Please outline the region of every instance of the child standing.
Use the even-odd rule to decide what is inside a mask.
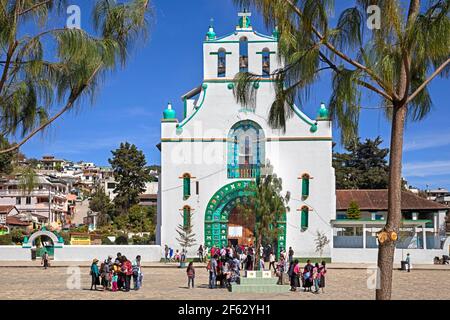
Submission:
[[[319,286],[322,290],[322,293],[324,293],[325,283],[325,276],[327,271],[326,266],[326,262],[324,261],[322,261],[321,266],[319,269],[320,275],[320,281]]]
[[[312,278],[315,289],[314,293],[318,294],[319,293],[320,277],[319,265],[320,264],[316,263],[313,269],[312,274]]]
[[[116,273],[114,273],[112,277],[112,281],[111,283],[112,287],[112,291],[114,292],[118,291],[118,274]]]
[[[194,287],[195,269],[193,265],[193,262],[190,262],[187,268],[186,273],[187,271],[188,283],[188,287],[189,289],[192,282],[192,288],[194,288]]]

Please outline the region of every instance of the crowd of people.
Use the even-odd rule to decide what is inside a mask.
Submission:
[[[181,251],[177,249],[178,250],[175,250],[172,248],[166,245],[165,244],[164,252],[165,262],[181,262],[186,260],[186,252],[183,248]]]
[[[139,255],[131,262],[128,258],[120,253],[117,253],[117,257],[114,261],[111,255],[98,266],[99,260],[94,258],[90,268],[90,273],[92,281],[90,290],[97,290],[97,285],[102,286],[102,291],[114,291],[112,292],[120,291],[129,292],[131,289],[131,280],[133,278],[134,290],[138,290],[142,287],[143,275],[141,264],[141,256]]]
[[[282,247],[278,260],[272,247],[259,247],[259,270],[267,270],[272,271],[278,278],[277,284],[285,284],[289,283],[291,287],[291,291],[297,291],[297,288],[303,288],[304,292],[318,293],[325,290],[325,279],[327,270],[325,261],[313,265],[309,259],[305,266],[301,268],[299,261],[294,258],[294,252],[291,246],[287,252]],[[209,273],[209,288],[224,287],[229,287],[233,282],[240,283],[240,270],[252,271],[256,269],[255,264],[256,252],[254,246],[229,246],[220,248],[212,247],[209,252],[211,258],[206,266]],[[201,245],[198,252],[202,252],[202,257],[205,249]],[[189,270],[193,268],[192,262],[188,268],[188,277],[189,275]],[[265,262],[269,263],[267,269]]]

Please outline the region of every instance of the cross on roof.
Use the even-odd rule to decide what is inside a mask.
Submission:
[[[250,20],[249,18],[251,15],[252,14],[245,9],[243,9],[243,12],[239,12],[238,15],[240,17],[240,21],[239,24],[240,28],[246,28],[250,27]]]
[[[244,8],[243,12],[239,12],[238,15],[238,16],[243,17],[250,17],[252,14],[245,9]]]

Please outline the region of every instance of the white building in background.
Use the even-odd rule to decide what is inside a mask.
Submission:
[[[9,178],[3,179],[0,183],[0,205],[14,205],[18,211],[22,219],[33,222],[38,225],[49,224],[58,229],[64,225],[65,220],[68,209],[67,195],[69,191],[69,187],[66,182],[60,179],[48,176],[41,175],[37,175],[35,188],[30,192],[21,189],[20,177]]]
[[[310,118],[293,105],[293,116],[287,122],[285,132],[273,129],[266,122],[268,113],[275,96],[273,81],[269,76],[273,71],[282,67],[277,56],[278,52],[277,30],[270,36],[253,31],[248,14],[244,12],[235,31],[223,37],[217,37],[211,27],[203,44],[204,76],[201,85],[183,96],[184,110],[180,123],[170,105],[165,111],[161,126],[161,168],[158,205],[157,243],[178,248],[176,226],[191,222],[199,244],[220,247],[230,244],[250,245],[254,242],[251,222],[245,222],[237,207],[238,202],[246,201],[251,194],[246,186],[259,175],[261,167],[270,162],[275,172],[283,180],[283,193],[291,192],[290,211],[279,217],[280,232],[274,245],[277,249],[293,247],[296,256],[311,257],[317,256],[315,241],[318,231],[332,240],[332,230],[329,223],[335,216],[335,178],[332,163],[332,128],[324,104],[320,110],[320,115]],[[251,85],[255,91],[254,109],[237,103],[233,94],[233,79],[237,73],[246,71],[261,76]],[[329,245],[323,252],[323,256],[330,256]],[[189,211],[193,214],[192,221],[188,221]],[[191,248],[193,255],[196,248]]]

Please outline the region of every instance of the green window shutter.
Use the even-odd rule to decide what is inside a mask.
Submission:
[[[303,207],[301,211],[301,227],[302,231],[306,230],[308,228],[309,224],[309,209],[307,207]]]
[[[302,196],[305,198],[309,196],[309,180],[310,180],[308,176],[303,176],[302,179]]]
[[[189,207],[185,207],[184,209],[183,207],[183,226],[186,227],[190,226],[190,209]]]
[[[183,195],[185,199],[189,198],[190,194],[191,194],[190,189],[190,177],[184,177],[183,180]]]

